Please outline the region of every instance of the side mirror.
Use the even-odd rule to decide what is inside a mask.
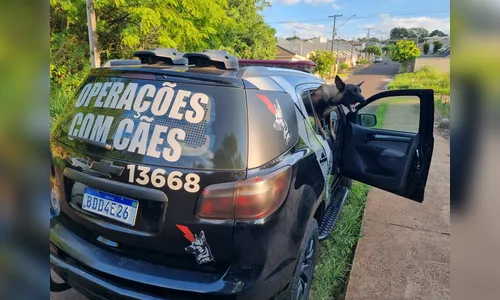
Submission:
[[[361,113],[359,114],[358,115],[358,124],[364,127],[373,127],[377,124],[377,120],[376,115],[373,114]]]

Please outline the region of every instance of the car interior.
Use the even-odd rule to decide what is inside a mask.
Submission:
[[[309,90],[302,93],[302,100],[306,109],[308,116],[312,126],[316,133],[321,136],[326,140],[333,155],[333,163],[337,164],[340,158],[341,149],[340,148],[340,129],[341,124],[340,119],[340,111],[339,107],[335,107],[329,111],[325,112],[324,116],[318,116],[315,111],[312,104],[311,97],[311,93],[315,90]],[[332,174],[338,173],[338,165],[333,165],[331,171],[332,169]],[[318,122],[320,122],[326,134],[322,134],[318,126]]]

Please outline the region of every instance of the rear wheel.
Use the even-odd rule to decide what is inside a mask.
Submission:
[[[307,232],[300,250],[296,268],[289,287],[288,294],[286,298],[288,300],[307,300],[310,292],[318,251],[318,226],[317,222],[314,218],[310,223]]]

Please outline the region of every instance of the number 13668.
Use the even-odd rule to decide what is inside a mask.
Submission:
[[[195,193],[199,191],[200,189],[199,183],[200,179],[199,175],[193,173],[189,173],[185,175],[179,171],[173,171],[168,174],[165,169],[158,168],[150,172],[151,168],[143,166],[130,165],[126,166],[129,171],[129,183],[137,183],[141,185],[148,185],[150,181],[152,185],[157,188],[161,188],[167,185],[169,189],[176,191],[183,189],[188,192]],[[136,179],[136,170],[140,173]]]

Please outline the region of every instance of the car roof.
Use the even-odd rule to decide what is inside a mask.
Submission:
[[[155,48],[157,49],[136,51],[133,56],[140,58],[132,60],[128,59],[107,61],[102,68],[93,69],[90,74],[94,75],[113,76],[129,76],[137,78],[137,73],[148,73],[148,75],[143,75],[139,78],[149,78],[159,80],[173,77],[178,80],[196,84],[206,84],[238,87],[253,89],[288,92],[296,102],[295,87],[301,83],[323,84],[323,80],[310,73],[316,66],[312,61],[249,60],[245,59],[239,59],[223,50],[206,50],[198,52],[183,53],[173,48]]]
[[[96,68],[91,70],[91,75],[98,76],[126,76],[132,73],[148,73],[158,78],[176,77],[180,79],[190,80],[193,83],[200,83],[238,87],[253,88],[268,90],[275,90],[286,91],[282,84],[277,83],[281,88],[266,88],[267,85],[257,83],[271,79],[281,78],[294,87],[298,84],[303,83],[324,83],[321,79],[310,73],[303,71],[285,68],[258,66],[249,66],[240,68],[236,70],[226,70],[213,67],[170,66],[168,65],[124,65],[122,66],[117,66]],[[275,85],[271,83],[271,87]]]

